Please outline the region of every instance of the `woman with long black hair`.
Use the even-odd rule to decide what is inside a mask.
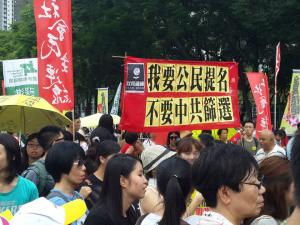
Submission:
[[[137,200],[143,198],[147,185],[147,179],[144,177],[142,164],[140,160],[127,154],[119,154],[112,157],[108,162],[106,167],[100,199],[97,206],[92,210],[85,221],[85,225],[135,225],[138,215],[132,205]]]

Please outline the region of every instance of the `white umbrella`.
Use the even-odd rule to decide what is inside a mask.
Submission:
[[[94,128],[98,126],[99,120],[103,114],[101,113],[97,113],[95,114],[81,118],[80,121],[81,119],[81,127]],[[113,122],[116,126],[117,123],[118,125],[120,121],[120,117],[117,115],[111,115],[113,118]]]

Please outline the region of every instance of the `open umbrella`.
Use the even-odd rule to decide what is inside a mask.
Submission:
[[[81,119],[81,127],[83,127],[94,128],[98,126],[99,121],[100,117],[104,114],[100,113],[97,113],[95,114],[81,118],[80,121]],[[115,124],[119,124],[120,120],[120,117],[117,115],[111,115],[113,118],[113,123]]]
[[[21,132],[24,134],[28,134],[39,131],[43,126],[50,125],[55,125],[61,127],[71,124],[71,121],[62,114],[54,107],[41,97],[37,97],[21,95],[13,95],[9,96],[0,96],[0,131],[17,132]]]

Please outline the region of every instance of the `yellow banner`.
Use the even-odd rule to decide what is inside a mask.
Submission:
[[[147,63],[148,79],[148,92],[190,92],[217,92],[228,93],[230,92],[229,83],[229,71],[228,67],[214,66],[194,65],[174,64],[152,63]]]
[[[293,75],[290,90],[288,99],[287,103],[281,123],[281,128],[285,129],[286,133],[290,136],[294,134],[297,128],[297,125],[300,121],[300,70],[293,70]]]
[[[232,99],[228,96],[209,96],[205,97],[190,97],[176,98],[172,97],[166,98],[152,98],[148,97],[146,101],[146,112],[145,127],[158,126],[171,126],[186,125],[204,123],[213,123],[230,122],[234,120],[233,116]]]
[[[98,88],[97,106],[97,112],[105,114],[109,113],[108,112],[108,88]]]

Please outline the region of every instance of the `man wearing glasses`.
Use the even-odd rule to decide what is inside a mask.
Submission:
[[[52,177],[47,171],[45,167],[45,158],[47,154],[49,149],[55,144],[64,141],[64,137],[61,128],[54,126],[46,126],[39,131],[38,136],[38,141],[40,145],[44,150],[45,153],[43,157],[32,164],[21,174],[24,178],[26,178],[32,181],[37,186],[39,193],[39,197],[43,197],[47,196],[54,185],[54,181]]]

